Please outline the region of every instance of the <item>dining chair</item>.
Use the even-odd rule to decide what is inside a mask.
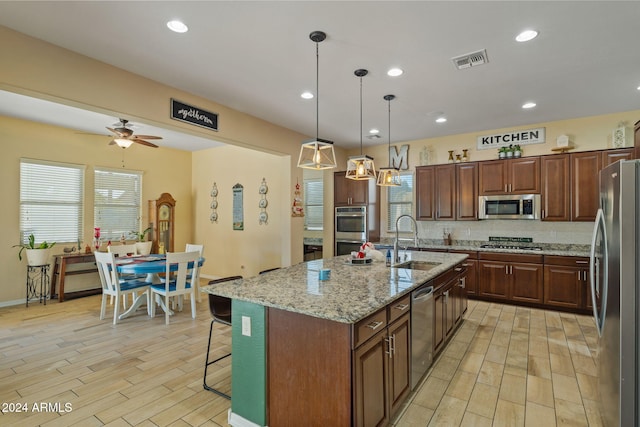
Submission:
[[[149,284],[142,280],[135,279],[128,281],[121,281],[116,267],[116,259],[113,253],[103,252],[95,252],[96,263],[102,287],[102,301],[101,305],[100,320],[104,319],[106,308],[107,296],[115,298],[113,324],[115,325],[119,319],[119,305],[120,297],[126,301],[126,294],[133,294],[139,292],[143,292],[146,298],[147,308],[149,314],[150,301]]]
[[[228,353],[211,361],[209,359],[213,328],[215,322],[230,326],[232,325],[232,316],[231,299],[226,297],[210,294],[208,294],[209,302],[209,307],[212,318],[211,322],[206,357],[203,382],[203,389],[211,391],[230,400],[231,396],[207,384],[207,371],[209,366],[231,355],[231,353]],[[232,276],[208,281],[208,285],[213,285],[224,282],[242,279],[242,276]]]
[[[169,324],[170,309],[170,298],[175,297],[180,297],[189,294],[191,299],[191,306],[192,318],[196,319],[195,286],[193,282],[194,277],[198,277],[198,271],[199,251],[191,252],[168,252],[166,255],[166,278],[163,284],[152,284],[150,288],[152,295],[157,294],[157,296],[164,297],[165,313],[165,323]],[[151,316],[155,318],[155,308],[156,304],[151,304]],[[178,267],[176,271],[170,271],[171,266],[177,264]],[[182,309],[182,305],[180,301],[180,310]]]
[[[129,256],[136,255],[136,244],[120,244],[116,245],[107,245],[107,252],[114,254],[114,257]],[[124,281],[143,278],[145,275],[124,274],[119,276],[121,281]],[[137,293],[131,293],[132,301],[137,297]],[[124,308],[126,309],[126,298],[123,299]]]
[[[187,243],[185,248],[185,252],[199,251],[200,257],[203,257],[204,245],[195,244],[191,244]],[[198,276],[194,278],[195,285],[196,289],[196,298],[198,303],[202,302],[201,301],[201,295],[199,283],[199,268],[198,270]]]

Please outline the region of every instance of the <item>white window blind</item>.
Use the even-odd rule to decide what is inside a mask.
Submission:
[[[323,177],[315,177],[313,178],[304,178],[303,184],[304,196],[304,200],[305,220],[304,225],[306,230],[323,230]]]
[[[388,215],[387,230],[390,232],[395,232],[395,226],[397,218],[405,214],[412,215],[413,191],[413,173],[400,174],[401,186],[395,187],[387,187]],[[412,232],[412,222],[408,219],[404,219],[399,222],[400,232]]]
[[[36,244],[44,241],[61,243],[76,242],[82,239],[83,221],[84,166],[27,159],[21,159],[20,164],[20,235],[21,243],[27,243],[29,234],[34,234]]]
[[[100,227],[102,240],[118,241],[123,234],[125,238],[130,238],[131,231],[140,231],[142,171],[126,171],[96,168],[95,172],[94,213],[94,227]]]

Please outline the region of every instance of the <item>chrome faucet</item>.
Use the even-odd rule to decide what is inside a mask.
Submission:
[[[396,238],[394,244],[394,255],[395,263],[400,263],[399,246],[399,229],[398,225],[400,220],[404,217],[410,218],[413,223],[414,235],[414,246],[418,247],[418,228],[416,220],[410,215],[405,214],[398,217],[395,224],[396,232]],[[405,249],[406,251],[406,246]]]

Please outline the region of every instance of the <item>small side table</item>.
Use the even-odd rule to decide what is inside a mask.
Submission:
[[[26,306],[28,307],[29,300],[38,299],[41,304],[44,301],[45,306],[48,295],[48,291],[50,282],[49,275],[50,264],[43,264],[45,265],[33,266],[27,266],[26,295]],[[38,284],[39,283],[40,289],[38,292]]]

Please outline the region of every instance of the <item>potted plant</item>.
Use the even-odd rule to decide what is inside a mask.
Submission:
[[[502,146],[504,147],[499,148],[498,153],[500,159],[504,159],[506,156],[506,152],[507,154],[508,147]]]
[[[149,255],[151,251],[152,243],[154,243],[150,241],[146,241],[146,236],[153,228],[149,227],[144,230],[140,232],[136,231],[131,231],[130,235],[135,237],[136,241],[135,246],[136,244],[136,250],[137,254],[142,255]]]
[[[509,145],[508,147],[505,147],[506,151],[506,157],[508,158],[512,158],[514,154],[513,147],[513,145]]]
[[[19,260],[22,260],[22,255],[23,251],[26,251],[27,263],[31,266],[35,266],[48,264],[50,248],[54,246],[56,242],[50,243],[44,240],[41,244],[36,244],[34,234],[30,234],[28,238],[28,243],[16,245],[12,246],[21,248],[18,253]]]
[[[520,145],[517,144],[513,146],[514,157],[516,158],[520,158],[522,155],[522,150],[520,146]]]

